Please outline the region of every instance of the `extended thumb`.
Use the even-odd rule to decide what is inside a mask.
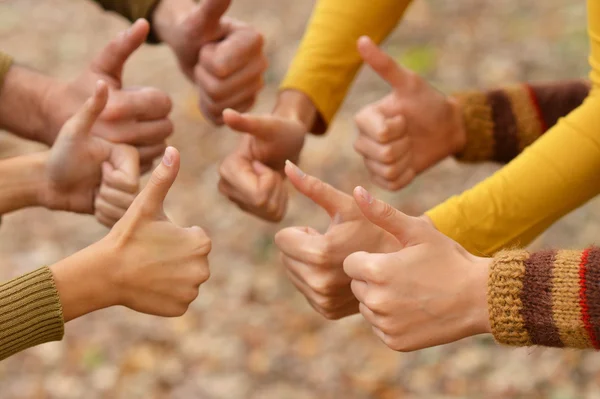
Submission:
[[[354,199],[365,217],[374,224],[392,234],[402,242],[405,242],[414,235],[416,218],[406,215],[388,204],[373,197],[361,186],[355,188],[354,193]]]
[[[167,147],[161,162],[154,170],[149,181],[145,187],[141,192],[136,199],[140,201],[142,206],[150,212],[160,212],[163,208],[163,203],[171,187],[176,179],[180,165],[180,155],[177,149],[173,147]]]
[[[393,87],[398,88],[403,85],[405,78],[405,70],[394,61],[395,60],[382,50],[367,36],[362,36],[357,43],[357,48],[362,58],[373,70]]]
[[[109,96],[107,84],[104,81],[100,80],[96,83],[95,91],[92,95],[71,118],[66,125],[73,135],[78,136],[84,136],[89,134],[92,127],[106,106]]]
[[[139,48],[145,41],[148,35],[150,28],[148,21],[144,19],[139,19],[126,30],[122,32],[100,51],[100,52],[94,59],[92,63],[92,67],[120,82],[124,65],[133,52]]]

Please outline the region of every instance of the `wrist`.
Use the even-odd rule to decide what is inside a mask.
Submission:
[[[100,241],[50,266],[63,310],[63,317],[66,322],[97,310],[120,304],[113,285],[111,279],[111,274],[109,269],[113,264],[110,259],[112,255],[103,245],[102,241]]]
[[[448,97],[448,99],[452,108],[453,118],[453,127],[451,133],[452,154],[457,154],[461,153],[464,149],[466,145],[467,141],[467,137],[463,114],[463,110],[460,101],[454,97]]]
[[[476,334],[491,333],[491,327],[490,323],[487,296],[487,285],[490,267],[494,258],[484,258],[471,256],[471,260],[470,271],[472,276],[470,289],[468,290],[472,296],[471,301],[473,311],[471,316],[472,324],[472,331]]]
[[[152,29],[159,40],[172,47],[173,47],[174,36],[173,34],[174,30],[173,27],[177,25],[188,16],[190,11],[194,8],[195,4],[193,0],[160,0],[152,15]]]
[[[312,129],[317,117],[317,109],[308,96],[301,92],[296,90],[284,90],[278,94],[276,105],[273,110],[273,114],[277,116],[297,121],[303,125],[306,132],[310,132]]]

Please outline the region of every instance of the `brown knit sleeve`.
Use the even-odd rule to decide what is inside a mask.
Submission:
[[[582,251],[560,250],[549,250],[531,253],[523,250],[499,252],[495,257],[490,271],[488,283],[488,306],[492,331],[497,341],[503,344],[517,346],[541,345],[555,347],[590,348],[600,349],[598,340],[600,332],[600,247],[591,247]]]
[[[13,61],[12,57],[10,55],[0,52],[0,89],[1,91],[4,81],[5,77],[8,72],[8,71],[12,65]]]
[[[41,268],[0,285],[0,360],[26,349],[46,342],[62,340],[64,332],[64,324],[61,306],[57,290],[55,286],[52,273],[48,267]]]
[[[581,80],[574,80],[543,84],[522,84],[486,91],[467,91],[455,95],[461,105],[467,137],[466,148],[455,157],[462,162],[494,161],[504,163],[509,162],[557,122],[560,117],[565,116],[581,104],[589,93],[589,83]]]
[[[103,7],[106,11],[113,11],[123,16],[132,22],[140,18],[146,18],[152,25],[152,15],[160,0],[94,0]],[[147,40],[150,43],[158,43],[159,41],[152,28]]]

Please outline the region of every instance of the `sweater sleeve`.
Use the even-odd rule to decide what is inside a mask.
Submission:
[[[590,59],[592,89],[582,104],[559,122],[534,143],[502,169],[476,186],[432,209],[427,214],[439,230],[459,243],[474,255],[489,255],[505,247],[524,246],[562,216],[585,203],[600,192],[600,128],[600,39],[600,2],[593,0],[587,0],[591,52]]]
[[[10,55],[0,52],[0,89],[1,91],[4,81],[5,77],[8,71],[12,65],[13,61],[12,57]]]
[[[320,117],[312,130],[315,133],[324,133],[344,99],[351,84],[362,62],[356,47],[357,39],[365,34],[378,43],[385,39],[397,24],[411,0],[319,0],[316,5],[305,34],[295,57],[281,85],[281,90],[290,89],[301,91],[309,97],[319,112]]]
[[[550,250],[531,253],[522,250],[501,252],[496,255],[491,266],[488,283],[488,307],[493,335],[499,343],[516,346],[540,345],[554,347],[591,348],[599,349],[600,325],[600,247],[591,247],[581,251],[562,250],[556,251]]]
[[[468,91],[455,94],[461,105],[467,137],[466,148],[455,157],[461,162],[474,162],[493,161],[503,163],[509,162],[535,141],[551,127],[556,124],[558,120],[580,106],[589,93],[589,82],[581,80],[574,80],[540,84],[520,84],[487,91]]]
[[[64,333],[64,325],[61,306],[57,290],[55,286],[52,273],[48,267],[41,268],[0,285],[0,361],[16,353],[37,345],[48,342],[61,340]]]

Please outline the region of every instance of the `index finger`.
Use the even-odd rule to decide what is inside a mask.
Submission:
[[[148,87],[136,88],[138,87],[112,91],[104,114],[107,120],[128,119],[134,119],[144,121],[166,118],[172,108],[172,102],[169,96],[162,91],[155,88]]]

